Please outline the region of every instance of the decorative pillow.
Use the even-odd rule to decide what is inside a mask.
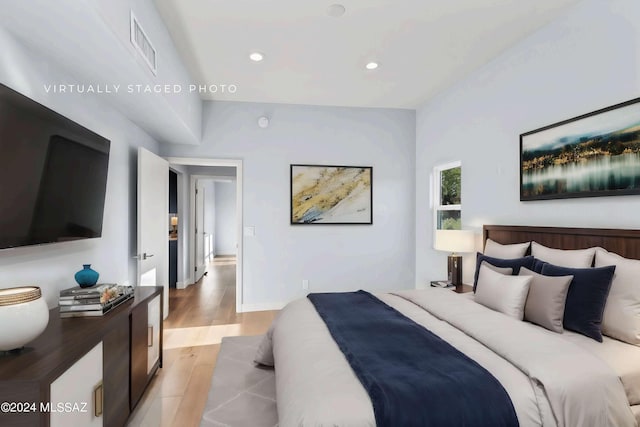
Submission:
[[[480,267],[483,261],[485,261],[497,267],[507,268],[509,267],[513,269],[512,274],[517,275],[522,266],[532,269],[534,259],[532,256],[522,257],[524,258],[507,259],[495,258],[484,255],[480,253],[477,253],[476,268],[474,279],[474,293],[476,289]]]
[[[555,332],[563,333],[563,320],[566,300],[570,284],[574,276],[547,276],[541,275],[524,267],[520,269],[519,276],[531,276],[532,278],[525,306],[524,319]]]
[[[598,247],[596,251],[595,267],[615,265],[615,272],[607,301],[605,306],[602,324],[602,330],[604,334],[634,345],[640,345],[640,261],[626,258]]]
[[[273,353],[273,345],[272,341],[275,322],[274,321],[264,336],[258,348],[254,357],[254,362],[260,365],[268,366],[273,367],[275,363]]]
[[[498,267],[491,264],[485,260],[486,261],[482,261],[482,266],[485,266],[489,268],[494,271],[504,275],[513,275],[513,268],[509,267]]]
[[[504,245],[496,242],[488,238],[485,244],[484,254],[491,257],[507,259],[511,259],[524,257],[530,245],[530,242],[521,243],[515,244],[510,244]]]
[[[602,342],[601,326],[607,297],[609,292],[616,266],[612,266],[596,268],[568,268],[546,263],[542,269],[542,274],[548,276],[562,276],[573,275],[574,277],[570,285],[566,301],[563,322],[564,328],[580,333],[597,341]]]
[[[475,296],[475,301],[487,307],[500,312],[517,319],[522,320],[524,315],[524,310],[528,292],[532,277],[528,276],[509,276],[498,273],[483,265],[480,268],[477,290]]]
[[[533,241],[531,244],[531,255],[543,261],[559,266],[573,268],[587,268],[591,267],[593,261],[596,247],[579,250],[565,250],[550,248]]]
[[[534,258],[533,267],[533,271],[539,274],[541,274],[543,266],[548,263],[543,261],[536,258]]]

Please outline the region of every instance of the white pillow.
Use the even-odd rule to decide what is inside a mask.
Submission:
[[[509,276],[496,272],[485,266],[481,265],[479,273],[478,282],[475,295],[475,301],[487,307],[505,314],[511,317],[521,320],[523,319],[526,300],[532,278],[531,276]]]
[[[518,274],[521,276],[531,276],[532,278],[525,306],[524,316],[524,320],[537,324],[545,328],[558,333],[563,333],[563,320],[566,300],[569,287],[574,276],[545,276],[532,271],[523,266]]]
[[[483,260],[481,264],[481,266],[485,266],[494,271],[504,275],[512,275],[513,273],[513,268],[509,267],[498,267],[492,264],[491,264],[485,260]]]
[[[267,332],[264,336],[258,348],[254,357],[254,362],[260,365],[273,367],[275,365],[273,353],[273,333],[275,325],[275,321],[273,321]]]
[[[484,255],[496,258],[509,259],[521,258],[524,257],[530,245],[530,242],[521,243],[515,244],[510,244],[504,245],[496,242],[488,238],[485,244]]]
[[[533,241],[531,244],[531,254],[536,258],[549,263],[559,266],[571,268],[591,268],[596,247],[579,250],[565,250],[550,248]]]
[[[640,260],[628,259],[614,253],[605,250],[601,248],[596,249],[595,267],[615,265],[616,267],[608,297],[606,302],[602,324],[602,332],[606,335],[634,345],[640,345]]]

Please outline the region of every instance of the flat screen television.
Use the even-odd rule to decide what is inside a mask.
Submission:
[[[0,249],[101,237],[103,221],[110,144],[108,140],[0,83]]]

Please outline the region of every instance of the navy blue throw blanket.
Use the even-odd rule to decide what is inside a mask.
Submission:
[[[331,334],[369,395],[373,406],[377,427],[431,426],[436,427],[466,426],[483,427],[518,426],[518,421],[510,398],[498,380],[482,367],[439,337],[365,291],[347,293],[308,294],[308,297],[326,324]]]

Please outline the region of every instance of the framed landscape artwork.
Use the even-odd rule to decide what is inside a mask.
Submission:
[[[372,224],[372,167],[358,166],[291,165],[290,170],[291,224]]]
[[[633,100],[548,126],[520,135],[520,201],[640,194],[640,98]]]

